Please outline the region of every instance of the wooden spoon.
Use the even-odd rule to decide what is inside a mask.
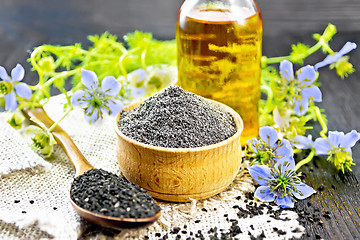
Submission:
[[[133,228],[145,226],[156,221],[160,215],[160,210],[153,216],[145,218],[124,218],[112,217],[99,214],[84,209],[79,206],[74,202],[70,199],[71,203],[74,208],[79,215],[88,221],[104,227],[109,228],[120,230],[124,228]],[[75,170],[75,178],[81,175],[85,172],[89,170],[94,168],[85,158],[67,133],[58,125],[53,129],[52,133],[56,141],[63,149],[69,158]],[[33,117],[36,118],[41,122],[48,128],[50,128],[54,122],[46,113],[42,107],[31,109],[24,109],[23,112],[25,116],[29,119]]]

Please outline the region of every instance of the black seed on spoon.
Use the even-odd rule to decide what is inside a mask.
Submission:
[[[160,208],[148,193],[137,185],[126,180],[114,174],[101,169],[92,169],[74,179],[70,193],[71,200],[80,207],[97,214],[101,214],[107,216],[122,218],[145,218],[153,216],[160,210]]]

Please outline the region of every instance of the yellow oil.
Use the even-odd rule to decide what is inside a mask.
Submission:
[[[246,8],[241,8],[237,9],[235,14],[231,9],[212,7],[208,5],[207,6],[195,8],[185,15],[180,11],[178,16],[177,27],[178,69],[179,80],[178,83],[182,88],[208,98],[221,102],[231,107],[240,114],[244,123],[244,130],[241,137],[242,146],[249,139],[257,136],[259,127],[258,112],[258,106],[260,98],[260,81],[262,45],[262,19],[259,11],[253,12]]]

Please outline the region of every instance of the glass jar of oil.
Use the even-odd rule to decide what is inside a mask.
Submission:
[[[231,107],[240,114],[244,123],[244,130],[242,134],[242,146],[249,139],[257,136],[259,127],[258,111],[260,96],[260,81],[262,46],[262,20],[260,11],[254,0],[185,0],[180,9],[177,20],[177,28],[176,33],[178,56],[178,83],[183,89],[223,103]]]

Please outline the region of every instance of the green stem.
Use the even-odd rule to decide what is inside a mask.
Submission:
[[[295,171],[298,171],[299,168],[304,165],[308,163],[312,160],[315,155],[315,151],[316,152],[314,148],[312,148],[310,154],[304,159],[298,162],[295,167]]]
[[[315,106],[315,108],[314,106],[315,112],[317,119],[319,122],[322,128],[322,131],[320,132],[320,136],[326,140],[327,138],[326,134],[328,130],[327,126],[322,116],[319,108]]]
[[[294,149],[294,153],[298,153],[302,151],[302,149]]]
[[[111,44],[113,47],[117,47],[119,49],[124,53],[126,53],[128,50],[123,46],[124,45],[120,43],[115,41],[116,42],[112,41],[111,41],[107,39],[102,40],[104,41]]]
[[[43,83],[43,73],[39,66],[38,65],[35,59],[35,55],[36,56],[41,53],[41,50],[42,52],[44,47],[41,46],[41,47],[34,48],[36,49],[31,53],[30,60],[31,63],[34,68],[38,73],[39,77],[39,81],[38,85]],[[36,86],[35,87],[36,89]]]
[[[63,114],[63,116],[54,123],[48,130],[48,132],[51,132],[60,122],[61,121],[66,117],[71,110],[73,110],[73,107],[69,107],[67,111]]]
[[[279,63],[284,60],[288,60],[292,62],[295,60],[304,59],[306,58],[320,49],[324,44],[324,42],[322,41],[320,41],[315,44],[315,45],[308,49],[306,53],[295,57],[288,55],[290,56],[283,56],[270,58],[266,58],[266,62],[265,67],[266,65],[266,64],[270,64]]]
[[[271,88],[269,86],[262,84],[261,87],[261,91],[266,93],[267,95],[266,104],[264,110],[265,113],[268,113],[270,108],[270,111],[272,110],[271,107],[273,99],[273,92]]]
[[[74,69],[69,71],[60,72],[62,73],[56,75],[48,80],[44,85],[44,87],[48,87],[49,86],[55,81],[60,78],[64,78],[69,76],[75,74],[81,70],[80,68],[76,68],[78,69]]]
[[[44,47],[43,45],[43,49],[56,55],[60,55],[65,54],[60,52],[68,51],[72,51],[76,50],[79,53],[84,55],[88,55],[101,58],[117,58],[117,56],[115,56],[107,54],[101,54],[94,52],[85,50],[75,46],[61,46],[63,47],[49,45],[45,45]]]
[[[18,105],[17,110],[20,111],[26,107],[41,107],[42,105],[42,104],[30,101],[28,102],[22,102]]]
[[[118,62],[120,67],[120,69],[125,78],[126,78],[127,74],[126,68],[125,67],[123,63],[124,60],[128,55],[133,53],[139,50],[140,48],[138,47],[136,48],[135,48],[125,52],[125,53],[121,55]]]
[[[319,42],[319,44],[320,42],[322,46],[329,54],[333,55],[336,53],[329,47],[328,43],[326,43],[323,39],[322,37]]]
[[[145,49],[141,54],[141,63],[144,70],[146,70],[146,57],[147,49]]]

